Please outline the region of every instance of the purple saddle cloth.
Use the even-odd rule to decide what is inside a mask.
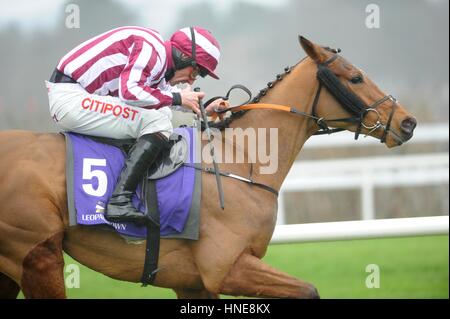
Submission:
[[[67,148],[67,188],[70,225],[107,225],[113,228],[123,235],[140,238],[146,238],[147,227],[139,227],[132,223],[110,223],[104,217],[104,212],[108,201],[111,196],[124,164],[126,154],[118,147],[98,142],[86,136],[69,132],[65,132]],[[160,213],[161,237],[172,238],[198,239],[198,229],[201,176],[196,169],[189,165],[184,164],[171,174],[156,181],[156,186]],[[196,164],[195,146],[197,133],[195,128],[178,128],[173,131],[186,139],[188,146],[187,164]],[[133,198],[133,205],[140,211],[144,213],[146,205],[144,204],[141,192],[142,188],[140,184]]]

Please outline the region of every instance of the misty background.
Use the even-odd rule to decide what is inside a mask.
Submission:
[[[287,66],[295,64],[306,55],[298,45],[297,35],[302,35],[319,44],[342,49],[342,54],[347,60],[360,67],[386,92],[394,95],[417,117],[419,124],[449,123],[449,2],[445,0],[382,0],[374,1],[354,0],[262,1],[241,0],[191,1],[101,0],[97,1],[81,0],[70,1],[54,0],[17,0],[13,2],[0,0],[0,129],[22,129],[47,132],[58,131],[50,118],[44,80],[48,79],[60,58],[79,43],[115,27],[127,25],[138,25],[159,30],[166,40],[177,29],[187,26],[198,25],[211,30],[221,45],[221,59],[217,72],[221,79],[217,81],[211,78],[201,79],[195,83],[211,97],[224,94],[230,86],[237,83],[246,85],[255,94]],[[332,192],[333,193],[290,194],[287,199],[286,209],[289,213],[288,222],[299,222],[358,219],[358,191]],[[413,200],[410,207],[403,206],[413,198],[418,189],[402,190],[400,203],[386,208],[386,196],[397,190],[381,190],[377,196],[380,207],[376,210],[387,212],[385,217],[402,216],[406,210],[413,216],[448,211],[448,187],[432,186],[420,192],[428,192],[424,201]],[[383,146],[349,150],[345,149],[325,151],[302,151],[302,159],[397,154],[412,152],[448,151],[448,142],[443,144],[403,147],[389,151]],[[366,6],[373,3],[380,7],[380,29],[366,28]],[[67,4],[77,4],[80,9],[80,28],[68,28],[65,21],[71,12],[66,12]]]

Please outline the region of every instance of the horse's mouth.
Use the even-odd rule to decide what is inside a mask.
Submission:
[[[412,132],[408,134],[403,138],[403,143],[404,143],[410,140],[413,136],[413,132]]]
[[[410,140],[413,136],[413,132],[407,134],[403,134],[401,135],[396,132],[397,131],[391,130],[389,131],[390,135],[395,142],[397,144],[394,146],[399,146],[405,143]]]

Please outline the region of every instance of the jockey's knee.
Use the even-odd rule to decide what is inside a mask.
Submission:
[[[156,119],[154,116],[149,116],[148,118],[144,116],[142,118],[142,123],[140,132],[138,137],[148,134],[152,134],[158,132],[169,138],[173,131],[173,127],[170,119],[164,114],[160,114]]]

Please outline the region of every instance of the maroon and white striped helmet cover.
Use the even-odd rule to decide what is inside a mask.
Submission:
[[[195,33],[196,53],[196,63],[207,70],[210,76],[216,79],[220,79],[214,72],[218,64],[220,56],[220,48],[219,44],[209,31],[200,27],[193,27]],[[190,28],[183,28],[175,32],[170,39],[171,43],[180,51],[190,57],[192,56],[192,42]]]

